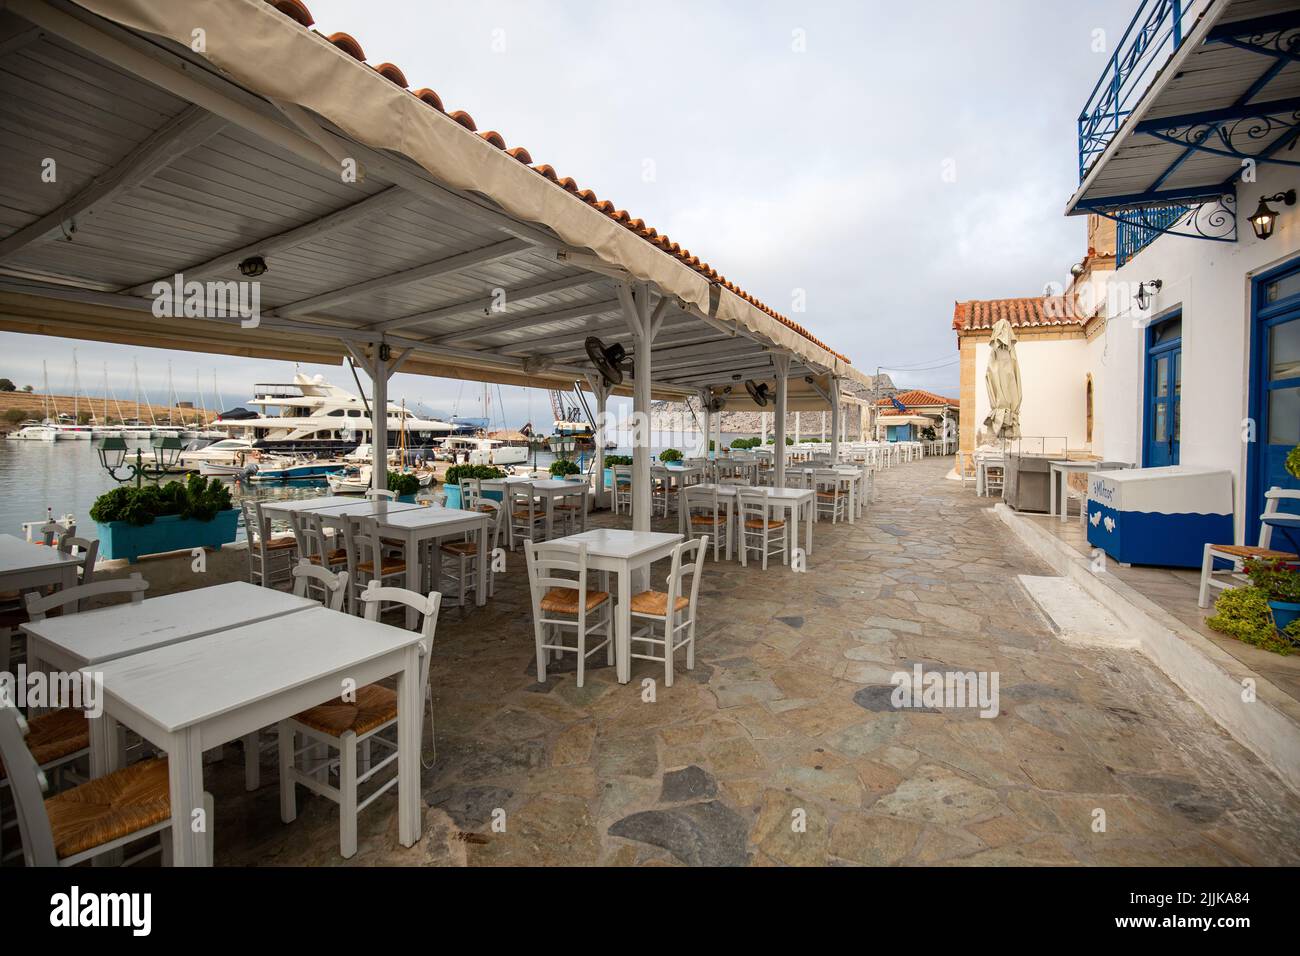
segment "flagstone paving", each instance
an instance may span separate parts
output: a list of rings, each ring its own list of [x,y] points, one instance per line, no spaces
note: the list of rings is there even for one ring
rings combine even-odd
[[[659,665],[636,661],[629,686],[596,659],[579,689],[570,662],[536,681],[524,562],[516,555],[486,609],[443,611],[435,651],[436,758],[424,773],[427,837],[411,850],[398,846],[391,795],[362,815],[356,865],[792,865],[989,864],[1223,865],[1300,863],[1300,799],[1145,660],[1132,652],[1083,649],[1059,643],[1015,579],[1018,574],[1048,574],[985,509],[989,502],[943,477],[952,460],[931,459],[881,473],[869,515],[855,525],[818,525],[808,573],[709,562],[701,590],[696,667],[665,687]],[[266,754],[261,791],[244,795],[237,758],[208,769],[216,804],[218,864],[337,864],[337,809],[299,789],[300,819],[280,825],[274,755]],[[891,676],[919,664],[927,671],[997,672],[1001,696],[998,716],[984,720],[975,709],[893,707]],[[597,524],[627,523],[604,514]]]

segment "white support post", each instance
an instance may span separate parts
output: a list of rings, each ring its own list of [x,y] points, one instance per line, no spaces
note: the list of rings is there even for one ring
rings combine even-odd
[[[607,416],[607,405],[610,389],[600,374],[586,376],[596,398],[595,465],[595,487],[593,499],[597,508],[607,507],[604,484],[606,432]]]
[[[370,363],[368,367],[372,380],[371,414],[372,460],[372,488],[378,491],[387,491],[387,428],[388,378],[390,374],[390,365],[386,353],[388,348],[382,341],[374,343]]]
[[[761,443],[765,448],[768,435],[768,413],[765,412],[760,413],[761,431]]]
[[[797,411],[795,412],[794,427],[794,440],[796,444],[800,444],[802,439],[801,430],[801,413]],[[785,382],[783,378],[781,382]]]
[[[785,353],[773,353],[773,360],[776,376],[775,441],[774,448],[775,486],[779,488],[785,487],[786,462],[787,457],[785,441],[788,385],[788,374],[790,363],[790,356]],[[796,424],[799,416],[796,412]]]
[[[832,398],[831,421],[831,456],[832,464],[838,463],[842,436],[842,422],[841,405],[839,391],[839,381],[838,377],[832,377],[830,382]]]
[[[642,281],[635,284],[625,282],[619,285],[619,295],[625,318],[634,336],[633,390],[634,440],[632,497],[633,507],[633,531],[649,531],[651,526],[650,450],[651,430],[651,355],[656,319],[650,307],[650,286]]]
[[[702,456],[707,459],[709,458],[709,443],[712,432],[712,414],[709,407],[709,400],[711,396],[709,390],[702,390],[700,394],[700,399],[702,406],[702,425],[703,429]]]

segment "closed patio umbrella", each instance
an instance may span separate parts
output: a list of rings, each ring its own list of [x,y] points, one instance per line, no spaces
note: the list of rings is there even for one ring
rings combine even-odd
[[[991,411],[984,424],[994,439],[1008,440],[1019,438],[1021,434],[1019,416],[1022,399],[1021,379],[1015,348],[1016,337],[1008,320],[1000,319],[994,327],[990,344],[990,354],[986,377]]]

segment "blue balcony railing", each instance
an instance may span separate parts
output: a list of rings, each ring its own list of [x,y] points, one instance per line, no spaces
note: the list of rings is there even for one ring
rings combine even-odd
[[[1143,0],[1119,43],[1113,47],[1105,69],[1089,97],[1078,119],[1080,182],[1085,178],[1092,164],[1105,150],[1169,59],[1178,49],[1195,22],[1216,0]]]
[[[1190,212],[1192,207],[1174,205],[1165,207],[1149,207],[1138,210],[1128,210],[1117,213],[1117,268],[1121,268],[1155,239],[1171,228]]]

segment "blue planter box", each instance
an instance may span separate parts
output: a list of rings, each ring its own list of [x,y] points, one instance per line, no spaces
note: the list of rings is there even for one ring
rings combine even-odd
[[[461,496],[459,484],[447,484],[443,486],[447,496],[446,501],[446,508],[457,509],[461,508]],[[490,489],[483,492],[484,497],[497,501],[504,501],[504,493],[501,491],[495,491]]]
[[[96,523],[99,542],[99,555],[107,559],[126,559],[133,564],[143,555],[205,547],[216,547],[235,541],[240,511],[232,509],[218,513],[212,521],[204,522],[193,519],[182,519],[176,515],[157,517],[152,524],[137,527],[125,522]]]

